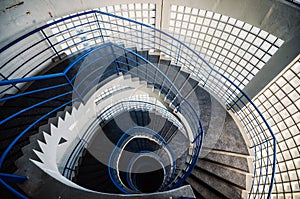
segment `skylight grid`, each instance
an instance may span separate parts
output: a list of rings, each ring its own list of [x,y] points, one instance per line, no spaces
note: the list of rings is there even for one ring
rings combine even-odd
[[[89,15],[80,16],[69,19],[56,24],[50,27],[50,30],[55,37],[50,37],[51,42],[55,45],[59,45],[60,47],[67,55],[91,46],[95,45],[98,41],[100,36],[95,15],[93,14],[87,14]],[[49,21],[48,23],[53,22]],[[63,16],[66,17],[68,16]]]
[[[242,21],[233,18],[209,11],[177,5],[172,5],[169,26],[169,31],[181,40],[186,44],[194,49],[206,59],[210,65],[226,76],[242,89],[246,86],[257,73],[265,64],[284,42],[282,40],[267,32]]]
[[[273,190],[274,195],[283,197],[284,198],[290,198],[292,197],[297,198],[300,194],[300,118],[300,56],[297,58],[262,91],[254,98],[254,102],[266,119],[275,134],[277,141],[277,170],[275,178],[275,187]]]
[[[104,34],[108,36],[106,39],[108,39],[113,42],[118,43],[122,42],[126,47],[136,46],[143,49],[143,45],[147,42],[143,43],[142,38],[150,37],[149,35],[141,33],[142,30],[138,24],[133,23],[120,19],[112,17],[108,17],[104,15],[99,15],[100,20],[103,22],[104,26],[104,31],[103,29]],[[132,4],[125,4],[108,6],[100,8],[101,11],[106,12],[127,18],[132,19],[136,21],[148,24],[155,27],[156,9],[155,4],[149,3],[136,3]],[[140,46],[137,46],[137,39]]]
[[[139,22],[145,23],[151,25],[151,26],[155,26],[156,9],[156,5],[152,3],[135,3],[133,4],[125,4],[108,6],[100,8],[101,11],[113,14],[138,21]]]
[[[53,44],[58,44],[62,50],[68,55],[70,54],[109,40],[110,41],[118,43],[123,39],[123,44],[130,46],[135,43],[137,38],[147,37],[147,35],[142,35],[140,25],[111,16],[95,13],[72,18],[51,26],[51,31],[55,36],[50,39]],[[154,3],[137,3],[133,4],[127,4],[108,6],[98,9],[101,11],[131,19],[148,24],[155,27],[156,7]],[[50,23],[54,20],[47,22]],[[70,15],[62,17],[68,17]]]

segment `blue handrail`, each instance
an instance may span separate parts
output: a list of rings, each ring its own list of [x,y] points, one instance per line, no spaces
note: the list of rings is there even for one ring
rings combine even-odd
[[[126,180],[130,187],[130,188],[136,192],[139,192],[139,190],[134,186],[131,178],[129,174],[130,173],[130,169],[131,169],[134,162],[138,157],[144,154],[146,154],[150,156],[152,156],[156,159],[161,163],[162,163],[163,166],[164,173],[166,173],[166,166],[167,165],[163,164],[161,158],[155,153],[151,151],[145,150],[143,150],[133,156],[130,161],[127,168],[126,176]],[[166,175],[165,176],[166,178]]]
[[[163,137],[153,130],[146,127],[136,126],[138,127],[133,127],[129,129],[125,132],[124,133],[118,141],[116,145],[113,150],[109,159],[109,163],[108,167],[109,169],[109,173],[110,177],[117,188],[124,193],[128,193],[128,191],[123,187],[119,185],[117,178],[114,173],[114,168],[113,170],[112,162],[115,157],[117,153],[116,152],[124,143],[127,139],[137,133],[140,134],[140,133],[145,135],[145,137],[152,136],[153,136],[163,143],[162,144],[167,148],[167,150],[170,152],[172,160],[171,159],[173,167],[171,177],[169,181],[171,181],[174,179],[174,175],[176,167],[176,161],[173,150],[169,147],[167,142],[165,141]],[[134,130],[138,129],[139,131],[137,132]]]
[[[85,58],[92,53],[96,51],[105,47],[110,46],[121,48],[122,50],[127,51],[124,47],[115,44],[109,43],[111,44],[106,44],[102,46],[90,50],[82,55],[67,67],[68,68],[64,70],[64,73],[67,73],[72,67],[76,67],[76,64],[80,62],[80,60],[81,60]],[[151,66],[164,77],[168,81],[170,85],[178,94],[178,95],[182,97],[182,100],[186,100],[184,98],[179,91],[174,85],[168,78],[165,74],[164,74],[156,67],[150,62],[139,55],[131,51],[128,51],[128,52],[141,59],[150,66]],[[71,78],[71,82],[72,81],[76,78],[74,77],[79,75],[77,74],[82,72],[92,64],[97,63],[97,60],[101,60],[101,57],[100,57],[88,64],[81,68],[75,76]],[[89,75],[86,75],[82,80],[78,82],[74,88],[78,89],[79,86],[86,80]],[[92,74],[101,68],[108,65],[109,64],[103,63],[102,64],[102,65],[89,72],[91,72],[88,74]],[[200,128],[198,127],[196,131],[197,132],[195,138],[203,137],[198,135],[198,134],[202,135],[201,134],[203,126],[200,126]],[[199,118],[200,118],[197,112],[193,109],[191,105],[190,104],[191,109],[197,117],[197,123],[198,121],[201,125],[201,121],[199,122]],[[111,70],[107,72],[113,74],[115,71]],[[85,86],[87,87],[82,91],[84,92],[85,90],[90,88],[89,86]],[[83,93],[79,93],[80,96],[84,96]],[[139,63],[133,60],[131,60],[132,62],[137,63]],[[130,71],[126,70],[124,71],[130,73]],[[126,64],[130,67],[134,67],[133,66]],[[199,141],[195,144],[199,145]],[[188,176],[188,172],[185,176],[186,177]],[[117,56],[122,56],[119,54],[117,54]],[[198,156],[195,157],[196,161]],[[91,80],[92,83],[95,80]],[[195,143],[194,139],[193,143]],[[193,165],[194,164],[190,164],[192,165],[191,168]],[[109,108],[107,111],[110,110]],[[196,151],[199,152],[199,150]],[[105,56],[107,55],[102,55]],[[97,76],[96,79],[97,81]],[[102,113],[103,114],[106,112]]]
[[[5,80],[0,81],[0,87],[10,85],[19,89],[16,84],[32,80],[47,79],[46,76],[27,77],[32,71],[46,64],[47,60],[55,56],[60,57],[60,53],[86,41],[94,39],[102,38],[102,42],[106,42],[109,38],[117,40],[127,41],[152,49],[157,49],[175,60],[180,64],[184,66],[198,77],[203,83],[203,87],[209,88],[208,83],[216,80],[227,88],[219,87],[215,88],[225,90],[225,96],[221,96],[230,108],[227,108],[234,112],[239,116],[239,110],[247,119],[247,113],[245,113],[239,103],[244,107],[251,106],[250,115],[261,118],[267,130],[262,129],[261,124],[256,120],[255,124],[244,125],[252,140],[254,145],[263,145],[268,146],[272,141],[273,154],[268,153],[270,149],[266,149],[268,157],[265,167],[266,171],[266,176],[261,175],[255,171],[255,175],[253,181],[258,181],[258,186],[253,184],[249,196],[257,197],[260,185],[264,187],[262,189],[267,198],[270,198],[271,193],[274,181],[276,158],[276,140],[275,136],[263,115],[243,90],[242,90],[224,75],[220,73],[206,62],[197,52],[190,48],[185,44],[169,34],[145,24],[133,20],[96,10],[89,11],[76,14],[54,21],[32,31],[22,36],[0,49],[0,54],[12,47],[18,48],[19,43],[24,41],[32,35],[42,32],[67,20],[86,15],[92,15],[96,16],[96,20],[86,23],[85,25],[97,23],[97,30],[101,32],[101,35],[78,42],[63,48],[59,46],[70,38],[64,38],[62,41],[54,42],[48,47],[39,51],[31,57],[23,62],[18,63],[18,57],[25,52],[29,51],[33,48],[38,49],[40,44],[44,42],[48,42],[50,38],[54,39],[63,32],[69,32],[70,28],[51,35],[44,34],[45,38],[41,39],[25,49],[20,48],[21,52],[16,51],[16,54],[3,64],[0,67],[1,70],[6,70],[5,66],[16,67],[10,74],[6,75],[1,74]],[[142,41],[140,44],[137,40],[131,40],[127,38],[123,38],[113,35],[106,34],[105,31],[110,29],[99,25],[102,23],[112,24],[123,27],[129,30],[141,33]],[[138,25],[136,29],[124,26],[111,22],[99,21],[98,14],[104,15]],[[37,62],[28,72],[24,73],[20,76],[14,77],[16,79],[9,79],[14,75],[16,71],[23,70],[32,60]],[[259,140],[255,140],[255,137],[260,138],[260,133],[263,137],[268,132],[272,139],[266,143],[264,139]],[[254,159],[257,160],[254,165],[256,169],[260,169],[261,174],[263,159],[258,164],[259,159]],[[198,74],[196,71],[188,66],[202,66],[198,69],[202,74]],[[72,38],[94,31],[92,30],[84,32],[71,36]],[[197,144],[202,146],[203,139],[194,138]],[[40,58],[38,55],[42,56],[47,50],[52,55]],[[129,32],[114,31],[119,34],[129,35]],[[7,92],[11,88],[3,88],[0,94]],[[71,27],[75,29],[85,24],[81,24]],[[267,192],[264,190],[268,182],[269,188]],[[17,97],[12,96],[4,99],[9,100]],[[269,166],[273,167],[271,173],[269,171]],[[9,65],[11,62],[17,60],[13,64]],[[262,153],[262,148],[257,153]],[[159,34],[152,35],[151,32]],[[148,36],[155,39],[149,39]],[[22,79],[23,78],[32,78],[30,79]],[[157,38],[159,42],[155,42]],[[203,65],[208,68],[206,70]],[[234,102],[230,104],[230,100]],[[21,97],[21,94],[16,95]],[[261,180],[264,181],[263,185]],[[225,84],[227,82],[229,86]],[[199,125],[202,126],[201,122]],[[155,36],[160,35],[160,37]]]

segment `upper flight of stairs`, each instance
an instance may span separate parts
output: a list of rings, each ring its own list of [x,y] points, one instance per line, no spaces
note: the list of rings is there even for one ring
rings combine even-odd
[[[205,136],[203,150],[196,165],[189,178],[186,179],[185,184],[190,184],[196,196],[200,198],[241,198],[245,190],[249,190],[249,180],[251,176],[251,157],[241,131],[232,117],[218,101],[200,86],[195,78],[184,69],[165,58],[157,52],[150,53],[146,50],[138,50],[134,47],[130,49],[156,65],[176,86],[183,96],[187,98],[200,116],[205,130]],[[47,131],[51,136],[50,125],[58,126],[59,118],[63,121],[66,114],[72,114],[72,107],[65,106],[52,114],[34,126],[20,141],[8,156],[1,171],[11,173],[16,172],[20,174],[28,172],[16,169],[28,164],[33,170],[38,169],[28,158],[40,160],[31,149],[40,150],[37,140],[45,142],[42,131]],[[73,181],[87,188],[108,193],[119,193],[119,191],[109,183],[109,177],[105,168],[88,150],[84,150],[77,167]],[[68,93],[54,100],[25,112],[1,126],[1,153],[18,133],[44,114],[72,100],[72,93]],[[139,110],[129,112],[135,125],[142,126],[150,125],[156,131],[155,127],[162,126],[159,134],[168,141],[175,140],[169,144],[175,148],[175,144],[180,144],[179,137],[171,137],[179,133],[178,127],[168,121],[161,120],[157,114]],[[54,97],[72,90],[71,86],[64,86],[58,89],[24,96],[5,102],[1,107],[1,119],[48,98]],[[146,73],[154,72],[156,85],[149,83],[147,88],[149,96],[159,96],[163,104],[173,104],[170,109],[179,104],[179,96],[174,95],[173,91],[166,88],[168,84],[161,74],[147,69]],[[118,58],[120,68],[129,68],[131,79],[137,81],[135,73],[139,75],[139,81],[153,82],[137,70],[129,67],[121,62],[137,66],[132,60],[140,61],[138,58],[129,53],[125,53],[126,58]],[[50,86],[51,82],[38,81],[31,84],[26,90],[27,91]],[[103,132],[117,131],[112,120],[101,127]],[[68,60],[59,64],[60,70],[67,66]],[[66,83],[66,79],[58,79],[52,84]],[[42,178],[50,178],[44,173],[39,170],[42,184]],[[110,138],[115,142],[119,139],[116,135],[110,134]],[[46,73],[57,71],[57,66]],[[30,179],[25,187],[30,189]],[[31,194],[36,197],[42,195],[34,195],[33,190],[29,190]],[[53,186],[55,180],[49,179]],[[46,193],[42,189],[39,194]],[[71,69],[70,74],[76,74]],[[137,143],[141,148],[143,143]],[[56,188],[62,188],[61,183]],[[77,192],[71,188],[67,190]],[[183,103],[182,109],[187,105]]]

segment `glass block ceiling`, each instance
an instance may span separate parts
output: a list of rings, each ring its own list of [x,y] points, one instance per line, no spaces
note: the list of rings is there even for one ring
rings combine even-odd
[[[171,5],[171,9],[169,25],[169,32],[181,40],[190,47],[195,50],[215,68],[231,80],[242,89],[246,86],[284,42],[284,41],[267,32],[249,24],[230,17],[204,10],[176,5]],[[68,54],[73,53],[84,48],[86,46],[90,46],[101,42],[96,20],[97,16],[101,21],[106,21],[113,20],[109,16],[103,15],[90,15],[79,17],[62,23],[52,28],[52,32],[56,33],[67,29],[66,34],[61,34],[56,37],[58,42],[63,41],[61,45],[62,49],[79,42],[74,40],[80,40],[80,37],[72,38],[72,36],[85,33],[85,37],[95,38],[86,43],[82,43],[79,45],[75,45],[64,53]],[[149,3],[136,3],[134,4],[125,4],[108,6],[99,8],[99,10],[128,18],[151,25],[155,28],[156,18],[156,5]],[[124,31],[123,26],[130,25],[121,20],[118,20],[114,22],[121,26],[113,26],[109,23],[104,23],[103,26],[106,35],[110,35],[109,30]],[[70,27],[78,26],[81,24],[85,24],[79,28],[71,29]]]
[[[133,19],[139,22],[140,22],[154,26],[155,26],[155,14],[156,16],[155,9],[155,4],[149,3],[136,3],[132,4],[128,4],[116,5],[108,6],[100,8],[101,11],[110,13],[127,18]]]
[[[242,21],[223,15],[209,11],[177,5],[171,5],[171,9],[169,27],[169,32],[180,38],[187,45],[198,52],[202,57],[208,61],[210,65],[226,76],[242,89],[246,86],[251,79],[252,79],[284,42],[284,41],[269,33],[256,27]]]
[[[98,19],[104,22],[114,22],[112,23],[106,23],[101,24],[105,35],[111,35],[115,32],[124,32],[126,26],[133,28],[131,23],[104,15],[97,15],[91,14],[70,19],[57,24],[51,27],[52,34],[56,34],[54,43],[61,42],[61,48],[63,49],[68,48],[64,52],[68,55],[76,52],[83,49],[88,46],[92,46],[98,43],[102,43],[101,37],[99,31],[99,25],[97,22]],[[155,4],[149,3],[136,3],[134,4],[125,4],[108,6],[99,8],[100,11],[106,12],[120,16],[132,19],[136,21],[151,25],[155,28],[156,12]],[[57,34],[63,30],[65,32],[62,34]],[[49,24],[56,19],[48,21]],[[62,17],[63,18],[71,15],[67,15]],[[114,25],[113,23],[120,25],[118,26]],[[81,40],[86,42],[78,42]]]

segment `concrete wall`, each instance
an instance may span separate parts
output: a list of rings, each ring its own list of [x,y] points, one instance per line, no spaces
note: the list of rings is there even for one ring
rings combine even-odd
[[[157,6],[157,19],[160,22],[163,18],[162,23],[156,23],[163,28],[168,28],[169,10],[171,4],[183,5],[208,10],[236,18],[256,26],[271,33],[285,41],[289,40],[299,33],[300,27],[300,15],[299,8],[283,0],[196,0],[112,0],[108,1],[92,0],[12,0],[1,0],[0,7],[0,47],[1,47],[18,37],[31,30],[36,28],[50,20],[59,17],[88,9],[100,8],[108,5],[123,4],[127,4],[136,2],[145,3],[155,3]],[[161,17],[161,12],[164,15]]]
[[[85,10],[98,8],[110,5],[127,4],[137,2],[143,3],[150,2],[156,3],[157,5],[161,5],[161,0],[111,0],[107,1],[99,0],[12,0],[1,0],[0,7],[0,47],[2,47],[9,42],[29,31],[34,29],[44,24],[49,20],[53,19]]]

